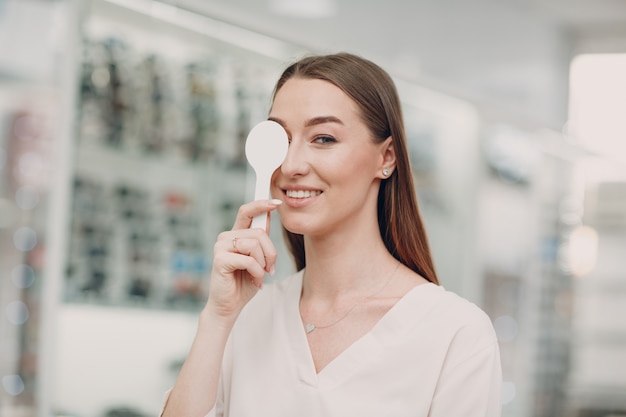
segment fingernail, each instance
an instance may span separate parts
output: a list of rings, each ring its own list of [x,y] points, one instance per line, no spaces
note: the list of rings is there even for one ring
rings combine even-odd
[[[273,266],[271,267],[269,272],[270,276],[274,276],[275,272],[276,272],[275,265],[271,265]]]
[[[274,205],[279,205],[283,203],[284,202],[278,199],[273,199],[269,201],[271,202],[270,203]]]

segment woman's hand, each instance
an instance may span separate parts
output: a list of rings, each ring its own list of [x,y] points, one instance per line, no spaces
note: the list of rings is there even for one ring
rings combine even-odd
[[[282,202],[278,200],[259,200],[242,205],[239,210],[232,230],[220,234],[214,246],[214,255],[210,282],[209,299],[205,308],[220,317],[234,320],[245,305],[256,293],[262,286],[265,273],[273,274],[277,255],[276,250],[267,233],[261,229],[250,229],[252,218],[256,216],[276,209]],[[267,230],[269,231],[270,216],[268,216]]]
[[[209,299],[200,317],[198,329],[189,354],[182,368],[177,381],[168,399],[162,416],[204,416],[215,407],[221,370],[226,344],[235,320],[242,308],[256,293],[261,286],[266,272],[273,273],[277,253],[267,233],[261,229],[250,229],[253,217],[270,212],[280,205],[280,200],[259,200],[241,206],[232,230],[220,234],[215,244],[211,277]],[[267,230],[270,221],[268,215]]]

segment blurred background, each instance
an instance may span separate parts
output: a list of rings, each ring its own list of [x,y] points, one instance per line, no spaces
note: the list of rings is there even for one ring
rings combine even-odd
[[[504,378],[502,400],[504,417],[626,417],[626,63],[626,2],[615,0],[187,0],[0,0],[0,417],[53,416],[96,417],[157,416],[164,392],[172,385],[194,335],[197,315],[206,299],[213,241],[219,231],[229,229],[238,206],[251,198],[251,176],[242,153],[249,129],[266,117],[273,82],[288,63],[308,53],[349,51],[376,61],[394,77],[402,97],[418,194],[442,285],[479,304],[492,318],[501,347]],[[292,272],[291,260],[280,245],[278,277]],[[279,227],[272,228],[276,243],[280,241]]]

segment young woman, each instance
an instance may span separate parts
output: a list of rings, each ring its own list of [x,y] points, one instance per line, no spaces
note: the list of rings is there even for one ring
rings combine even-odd
[[[163,417],[238,416],[315,416],[472,417],[499,416],[501,375],[498,345],[489,319],[478,307],[439,286],[417,205],[399,99],[394,84],[386,72],[372,62],[348,53],[305,58],[287,68],[277,83],[269,118],[284,126],[290,141],[287,157],[272,179],[272,200],[247,203],[240,208],[232,231],[221,233],[215,245],[209,300],[202,312],[195,340],[177,381],[166,401]],[[262,229],[250,229],[252,217],[277,208],[298,273],[263,287],[265,273],[273,274],[277,256],[274,245]]]

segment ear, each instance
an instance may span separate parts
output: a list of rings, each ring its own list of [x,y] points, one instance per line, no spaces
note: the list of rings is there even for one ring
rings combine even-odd
[[[393,144],[393,139],[390,135],[387,139],[379,144],[380,157],[376,177],[381,179],[385,179],[390,177],[393,172],[395,168],[396,161],[396,157],[395,150]],[[387,169],[389,173],[388,175],[384,175],[383,170]]]

